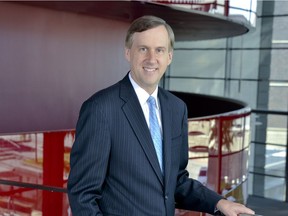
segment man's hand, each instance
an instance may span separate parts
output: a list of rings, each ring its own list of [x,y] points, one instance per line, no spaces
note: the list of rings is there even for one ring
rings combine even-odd
[[[243,214],[249,214],[254,215],[255,213],[254,211],[248,208],[241,204],[230,201],[223,199],[221,199],[217,204],[216,206],[218,210],[222,212],[225,216],[237,216],[242,213]]]

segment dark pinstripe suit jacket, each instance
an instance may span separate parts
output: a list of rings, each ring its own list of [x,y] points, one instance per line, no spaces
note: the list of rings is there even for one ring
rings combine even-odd
[[[216,204],[221,197],[217,194],[209,190],[196,181],[188,178],[188,174],[185,169],[188,161],[187,126],[187,115],[185,103],[165,90],[159,88],[158,95],[160,101],[162,118],[164,154],[164,177],[161,172],[148,127],[138,99],[127,75],[124,79],[114,85],[95,94],[82,105],[76,129],[76,138],[71,153],[71,170],[68,182],[68,194],[73,216],[111,215],[128,216],[170,216],[174,215],[175,204],[182,208],[213,213]]]

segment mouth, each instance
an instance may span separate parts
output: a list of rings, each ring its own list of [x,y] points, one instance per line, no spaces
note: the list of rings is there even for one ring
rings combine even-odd
[[[158,68],[153,68],[143,67],[144,70],[148,72],[152,73],[158,70],[156,69]]]

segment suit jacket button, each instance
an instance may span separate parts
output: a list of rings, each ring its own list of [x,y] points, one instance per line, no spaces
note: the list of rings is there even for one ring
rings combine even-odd
[[[166,194],[165,199],[166,200],[168,200],[168,196]]]

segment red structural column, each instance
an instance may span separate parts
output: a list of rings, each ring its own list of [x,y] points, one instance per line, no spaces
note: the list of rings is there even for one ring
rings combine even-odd
[[[221,188],[222,172],[222,153],[223,137],[223,119],[219,118],[218,123],[218,162],[217,160],[218,164],[217,183],[217,191],[220,195],[221,193]]]
[[[63,180],[64,158],[64,139],[67,132],[44,132],[43,151],[43,185],[48,186],[52,186],[56,187],[63,188]],[[62,215],[63,209],[63,199],[64,193],[47,191],[44,190],[43,193],[43,205],[42,203],[43,216]]]
[[[229,6],[230,8],[229,0],[225,0],[224,10],[224,14],[225,16],[229,16]]]

